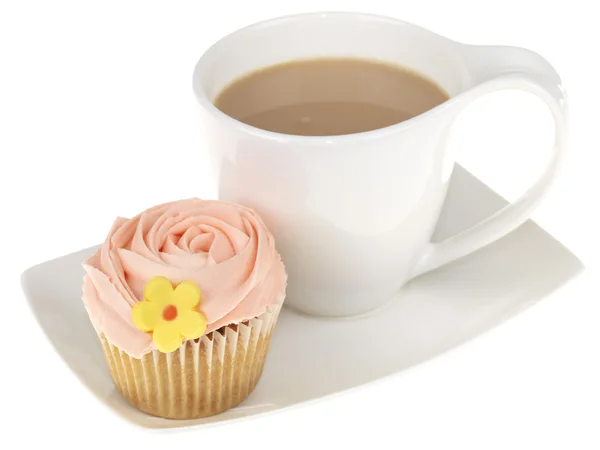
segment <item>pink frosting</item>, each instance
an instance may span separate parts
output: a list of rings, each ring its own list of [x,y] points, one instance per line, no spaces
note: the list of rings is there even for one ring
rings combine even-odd
[[[156,206],[131,219],[117,218],[102,247],[84,263],[83,301],[94,325],[113,344],[133,357],[139,358],[155,348],[150,335],[137,329],[131,320],[131,308],[137,302],[143,300],[143,289],[146,282],[154,276],[165,276],[175,284],[185,280],[191,280],[197,283],[203,295],[199,309],[206,317],[208,325],[206,334],[225,325],[249,320],[265,312],[269,305],[282,301],[286,283],[286,275],[282,261],[274,246],[273,238],[258,215],[249,208],[224,202],[189,199]]]

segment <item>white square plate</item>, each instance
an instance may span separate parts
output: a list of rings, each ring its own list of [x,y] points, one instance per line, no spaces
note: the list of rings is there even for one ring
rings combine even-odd
[[[86,386],[103,402],[121,416],[139,425],[154,428],[172,428],[227,421],[277,410],[359,386],[401,371],[449,350],[503,322],[559,287],[580,272],[583,266],[576,257],[530,220],[511,234],[482,250],[410,282],[389,305],[364,316],[341,320],[327,320],[304,316],[284,308],[275,331],[263,375],[253,394],[238,407],[211,418],[186,421],[162,419],[147,415],[130,406],[116,391],[104,360],[100,344],[81,301],[82,261],[96,249],[86,249],[30,268],[22,275],[22,285],[34,314],[57,351]],[[503,206],[506,202],[458,165],[455,170],[445,209],[439,222],[435,238],[439,239],[466,228]],[[355,364],[357,353],[368,360],[368,364]]]

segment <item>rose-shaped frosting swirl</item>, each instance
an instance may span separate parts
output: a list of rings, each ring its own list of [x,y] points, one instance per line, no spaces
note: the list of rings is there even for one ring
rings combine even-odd
[[[131,219],[117,218],[102,248],[84,263],[83,301],[94,325],[113,344],[133,357],[139,358],[154,349],[151,336],[138,330],[132,322],[131,307],[143,298],[144,285],[155,276],[166,276],[174,285],[187,279],[197,283],[202,292],[201,310],[207,320],[206,334],[228,324],[244,322],[264,313],[269,305],[282,301],[286,283],[285,269],[279,255],[275,250],[273,238],[258,215],[253,210],[239,205],[218,201],[189,199],[156,206]]]

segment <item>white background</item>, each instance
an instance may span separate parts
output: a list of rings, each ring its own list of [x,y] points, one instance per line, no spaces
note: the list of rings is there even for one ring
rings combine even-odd
[[[1,1],[0,6],[0,175],[2,202],[2,245],[0,333],[4,356],[0,365],[0,406],[2,438],[9,448],[56,443],[61,448],[322,448],[333,446],[486,449],[600,449],[600,307],[597,283],[599,242],[597,238],[600,178],[598,130],[600,115],[598,47],[600,32],[591,2],[572,0],[567,2],[439,0],[247,1],[43,1]],[[81,384],[52,349],[25,304],[18,277],[28,266],[101,242],[116,215],[129,216],[156,203],[190,196],[215,197],[198,126],[196,105],[191,90],[191,73],[196,60],[214,40],[244,25],[278,15],[318,10],[353,10],[388,15],[410,21],[457,40],[470,43],[518,45],[542,53],[564,78],[570,102],[570,151],[558,183],[533,218],[580,257],[587,266],[585,273],[545,300],[500,327],[432,361],[375,385],[299,408],[238,423],[176,432],[149,432],[126,423],[98,402]],[[460,149],[459,160],[484,181],[512,200],[536,174],[550,145],[552,122],[540,101],[522,93],[505,92],[480,100],[466,111],[457,125],[452,143]]]

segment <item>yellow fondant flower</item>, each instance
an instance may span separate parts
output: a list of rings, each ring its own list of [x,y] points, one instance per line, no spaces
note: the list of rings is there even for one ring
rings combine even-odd
[[[148,281],[144,289],[144,300],[134,305],[132,309],[132,319],[134,324],[139,330],[152,333],[153,340],[158,350],[165,353],[172,352],[181,346],[184,339],[197,339],[206,331],[206,317],[195,309],[203,297],[197,283],[190,281],[184,281],[178,284],[175,288],[167,278],[158,275]]]

